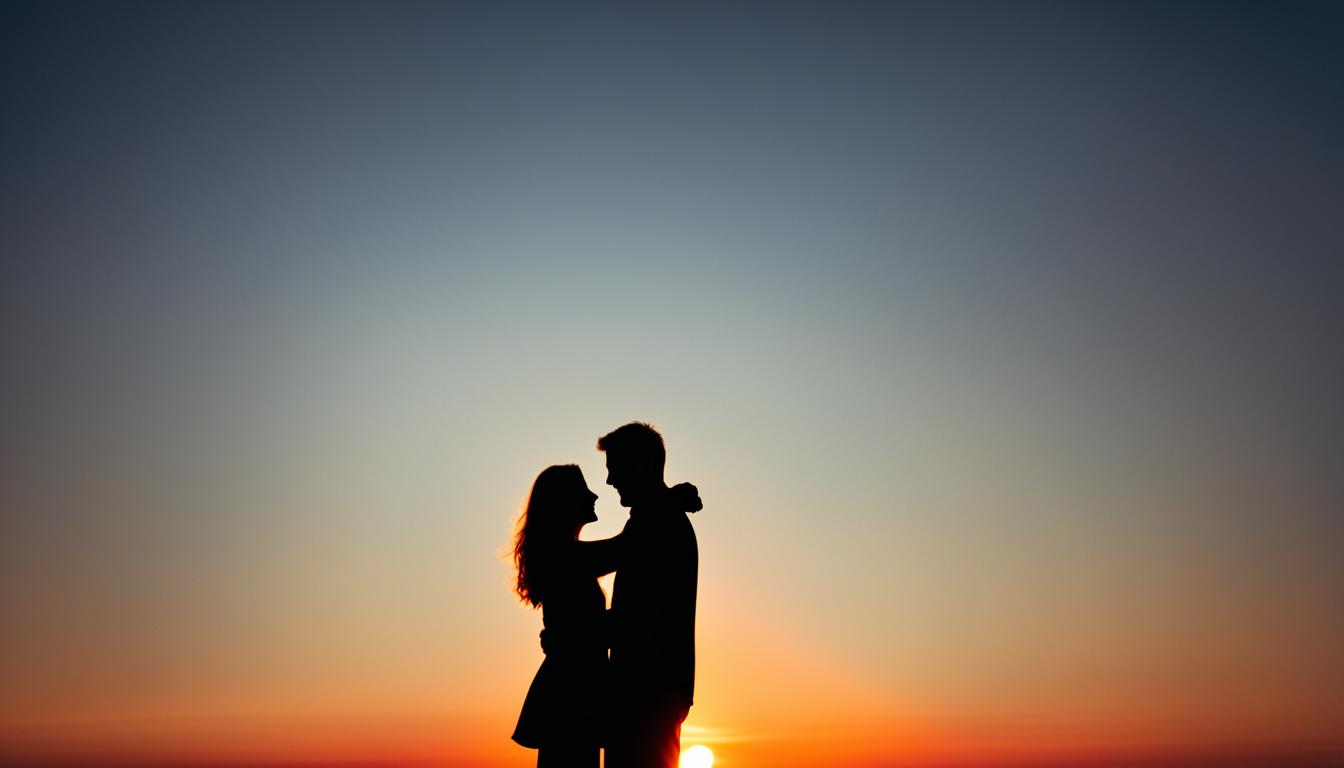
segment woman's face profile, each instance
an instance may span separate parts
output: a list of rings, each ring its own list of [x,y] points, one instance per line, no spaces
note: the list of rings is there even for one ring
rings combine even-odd
[[[598,520],[595,511],[595,503],[598,497],[587,486],[581,473],[576,473],[576,478],[573,490],[573,506],[576,516],[576,533],[586,524]]]
[[[574,472],[574,480],[564,492],[565,499],[564,508],[574,514],[574,535],[578,535],[585,525],[597,521],[597,494],[589,490],[581,472]]]

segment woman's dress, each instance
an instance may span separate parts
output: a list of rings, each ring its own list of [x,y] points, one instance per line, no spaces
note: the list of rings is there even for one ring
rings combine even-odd
[[[601,744],[601,712],[607,688],[607,641],[605,629],[605,597],[590,569],[583,566],[580,553],[581,541],[568,543],[555,562],[556,571],[548,581],[548,590],[541,601],[546,640],[546,655],[529,688],[512,739],[523,747],[536,748],[557,744]]]

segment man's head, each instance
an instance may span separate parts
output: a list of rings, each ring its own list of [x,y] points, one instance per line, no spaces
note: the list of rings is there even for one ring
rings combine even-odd
[[[665,448],[661,435],[649,424],[641,422],[630,422],[599,438],[597,445],[598,450],[606,453],[606,463],[608,471],[606,482],[618,491],[622,506],[632,507],[647,501],[666,487],[663,478],[665,459]]]

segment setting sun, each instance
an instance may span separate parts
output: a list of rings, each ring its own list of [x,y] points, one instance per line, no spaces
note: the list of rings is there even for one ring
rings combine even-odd
[[[681,753],[679,764],[679,768],[711,768],[714,762],[714,756],[712,751],[707,746],[697,745],[689,748]]]

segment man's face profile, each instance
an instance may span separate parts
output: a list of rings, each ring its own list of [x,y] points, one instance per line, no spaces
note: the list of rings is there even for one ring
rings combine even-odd
[[[634,501],[631,493],[633,484],[632,479],[632,468],[628,459],[623,459],[609,452],[606,455],[607,477],[605,482],[617,490],[620,497],[621,506],[629,507],[633,505]]]

